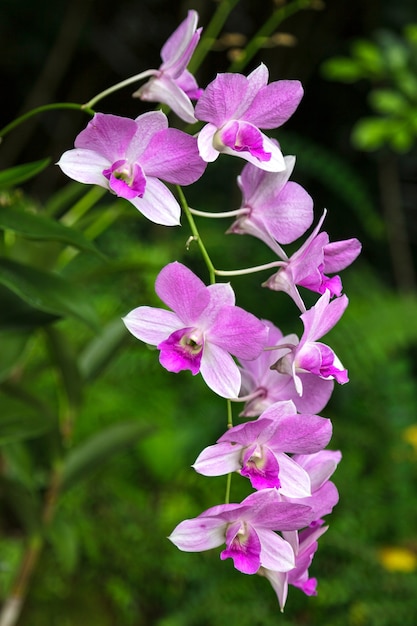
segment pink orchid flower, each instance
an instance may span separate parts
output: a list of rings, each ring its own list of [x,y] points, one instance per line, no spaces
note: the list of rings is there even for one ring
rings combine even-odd
[[[242,379],[240,394],[245,401],[244,410],[239,414],[243,417],[254,417],[259,415],[274,403],[283,401],[292,400],[300,413],[318,413],[327,405],[333,390],[334,384],[333,380],[324,380],[308,372],[299,372],[298,375],[301,381],[304,392],[300,397],[294,383],[293,377],[270,368],[276,363],[278,356],[286,354],[286,350],[265,349],[257,358],[247,361],[240,359],[240,368]],[[279,344],[283,338],[282,332],[270,321],[262,320],[269,330],[267,346],[273,347]]]
[[[256,167],[249,163],[244,167],[241,174],[238,178],[238,184],[242,192],[242,202],[237,219],[226,232],[236,234],[249,234],[262,240],[280,256],[285,254],[278,244],[284,244],[291,243],[304,234],[311,224],[313,219],[313,201],[307,192],[298,184],[289,180],[295,164],[295,156],[284,156],[285,169],[280,172],[267,172]]]
[[[272,82],[268,85],[268,69],[262,64],[247,77],[236,73],[221,73],[206,87],[195,108],[196,119],[207,122],[198,135],[198,145],[201,157],[208,162],[214,161],[220,153],[238,156],[266,171],[275,172],[285,170],[284,158],[277,144],[262,133],[260,129],[272,129],[281,126],[295,111],[303,95],[303,88],[298,80],[284,80]]]
[[[169,538],[178,548],[184,551],[194,552],[208,550],[226,543],[226,549],[221,552],[220,559],[232,558],[236,569],[246,574],[254,574],[262,567],[273,570],[288,571],[294,568],[295,564],[294,552],[290,544],[274,531],[295,530],[308,525],[311,521],[311,508],[302,505],[280,502],[276,489],[266,489],[253,493],[239,504],[225,504],[212,507],[193,519],[184,520],[174,530]]]
[[[281,611],[283,611],[285,606],[288,593],[288,585],[294,586],[300,589],[308,596],[313,596],[317,595],[317,579],[309,577],[309,569],[318,546],[318,538],[327,531],[328,526],[324,526],[324,520],[320,520],[312,523],[309,527],[299,532],[295,531],[283,533],[283,535],[293,548],[295,556],[295,567],[291,570],[287,572],[269,570],[265,568],[261,567],[258,573],[268,579],[272,586],[277,596]]]
[[[162,63],[159,69],[154,71],[154,75],[132,95],[144,101],[156,102],[166,104],[184,121],[188,123],[195,123],[194,109],[191,100],[199,98],[203,90],[199,88],[193,75],[186,68],[199,41],[202,28],[197,28],[198,14],[195,10],[189,10],[187,16],[166,42],[161,50]]]
[[[330,420],[314,415],[305,415],[297,414],[295,405],[289,401],[274,404],[261,415],[257,420],[238,425],[230,429],[218,439],[217,444],[205,448],[198,457],[193,466],[196,471],[204,475],[211,476],[223,475],[235,471],[249,478],[253,487],[257,490],[274,487],[278,489],[280,494],[295,498],[303,498],[311,495],[310,479],[307,472],[286,453],[311,454],[320,450],[326,446],[331,438],[332,428]]]
[[[329,243],[329,235],[325,232],[318,233],[326,216],[325,210],[317,226],[302,246],[289,259],[280,255],[275,244],[271,245],[266,242],[283,260],[280,269],[262,285],[274,290],[286,292],[303,312],[306,308],[297,289],[297,285],[302,286],[314,292],[322,294],[328,290],[332,296],[340,296],[342,292],[342,284],[339,275],[330,277],[326,275],[338,272],[351,264],[359,256],[361,249],[361,243],[356,238]]]
[[[257,574],[265,576],[270,582],[277,595],[281,610],[283,612],[288,592],[288,584],[300,588],[307,596],[316,595],[317,579],[309,577],[308,570],[318,546],[317,540],[328,528],[320,518],[330,513],[338,500],[338,493],[336,487],[329,479],[335,470],[341,458],[341,451],[322,450],[316,453],[306,455],[298,454],[294,455],[293,460],[300,464],[308,473],[311,483],[312,497],[297,499],[288,499],[281,496],[282,500],[307,505],[313,508],[315,520],[306,528],[300,531],[285,531],[281,534],[292,546],[295,556],[295,568],[287,572],[268,570],[261,567]]]
[[[97,113],[75,140],[75,148],[64,153],[58,162],[59,166],[66,175],[79,182],[98,185],[129,201],[146,217],[153,222],[168,226],[179,225],[181,208],[171,192],[159,179],[179,185],[188,185],[200,178],[206,166],[199,156],[196,141],[193,137],[176,129],[169,128],[166,116],[161,112],[147,112],[134,120],[109,114]]]
[[[200,372],[207,385],[220,396],[232,399],[238,395],[241,383],[240,370],[231,355],[241,358],[251,359],[259,355],[265,344],[267,337],[267,330],[264,324],[254,316],[235,305],[235,296],[231,284],[219,283],[207,287],[192,271],[177,261],[163,268],[156,279],[155,289],[158,296],[172,311],[145,306],[139,307],[130,312],[123,320],[129,331],[137,338],[160,349],[160,362],[168,371],[175,372],[190,370],[194,375]]]
[[[347,371],[331,348],[325,344],[317,341],[329,331],[339,320],[343,314],[348,304],[348,298],[344,295],[330,302],[330,293],[327,289],[315,305],[300,316],[304,326],[304,333],[299,341],[297,335],[289,335],[278,342],[277,349],[282,348],[286,353],[278,358],[277,362],[272,367],[281,373],[292,376],[297,392],[300,396],[305,392],[300,374],[309,373],[325,380],[335,380],[341,384],[348,382]]]

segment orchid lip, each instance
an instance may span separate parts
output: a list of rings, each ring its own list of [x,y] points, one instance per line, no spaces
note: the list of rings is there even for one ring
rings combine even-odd
[[[193,375],[197,374],[200,370],[200,366],[204,347],[204,338],[202,332],[197,329],[191,328],[184,328],[173,332],[165,341],[160,343],[157,347],[160,351],[160,363],[170,371],[177,373],[183,370],[191,370]]]

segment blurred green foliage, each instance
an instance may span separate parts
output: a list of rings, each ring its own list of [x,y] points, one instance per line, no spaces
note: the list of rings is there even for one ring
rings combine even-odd
[[[398,153],[409,151],[416,141],[417,133],[417,24],[408,24],[400,34],[387,30],[382,30],[376,33],[375,40],[357,39],[351,45],[349,57],[336,56],[329,59],[322,65],[322,74],[326,79],[350,83],[366,79],[371,85],[368,100],[370,107],[376,115],[357,120],[352,132],[352,141],[357,148],[372,151],[386,145]]]

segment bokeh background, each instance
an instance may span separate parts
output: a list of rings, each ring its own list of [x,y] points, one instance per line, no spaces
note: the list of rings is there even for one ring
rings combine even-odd
[[[235,572],[231,561],[220,562],[218,552],[182,554],[166,538],[177,523],[221,501],[226,480],[198,477],[190,467],[201,449],[222,435],[226,418],[224,403],[188,372],[175,376],[161,369],[156,354],[124,333],[119,319],[137,305],[158,303],[152,287],[160,267],[176,258],[206,277],[197,247],[186,248],[187,226],[170,230],[147,223],[131,206],[105,195],[95,198],[85,215],[72,209],[86,189],[67,181],[54,163],[88,121],[80,111],[51,111],[30,119],[10,133],[0,146],[0,162],[2,169],[48,157],[52,163],[38,176],[21,185],[19,193],[38,212],[75,218],[80,229],[90,234],[108,261],[87,252],[65,257],[61,273],[82,287],[98,316],[103,337],[73,317],[53,323],[45,343],[44,320],[23,339],[12,366],[0,353],[0,420],[34,398],[61,412],[64,390],[71,410],[71,435],[57,443],[59,427],[51,420],[0,438],[0,601],[5,601],[12,588],[30,537],[34,537],[57,451],[65,457],[75,450],[85,457],[74,456],[31,581],[19,625],[26,626],[250,626],[277,624],[284,626],[414,626],[417,622],[417,398],[416,375],[417,308],[416,288],[417,192],[417,12],[414,0],[312,0],[272,32],[244,72],[266,62],[272,80],[291,78],[302,80],[306,94],[296,113],[277,135],[284,152],[298,157],[292,179],[303,185],[314,198],[316,220],[327,207],[326,229],[333,240],[357,237],[364,243],[361,258],[342,275],[351,306],[328,340],[350,372],[350,384],[337,388],[323,414],[334,421],[333,449],[341,449],[344,458],[334,477],[341,499],[329,521],[330,529],[322,538],[310,574],[320,580],[316,599],[291,588],[285,613],[281,616],[274,592],[264,579]],[[197,10],[205,27],[220,3],[209,0],[55,0],[0,0],[1,127],[31,108],[52,102],[82,102],[124,78],[160,64],[159,49],[191,7]],[[233,9],[196,76],[202,87],[239,58],[240,51],[282,2],[241,0]],[[234,160],[219,159],[186,195],[191,206],[207,210],[238,208],[241,197],[234,181],[242,166]],[[239,304],[261,317],[273,320],[284,332],[299,332],[296,308],[285,296],[260,288],[259,275],[233,280]],[[259,241],[223,235],[228,225],[198,222],[214,262],[226,269],[270,261],[271,255]],[[126,88],[100,102],[100,111],[133,117],[148,109]],[[48,244],[16,241],[15,255],[48,271],[57,251]],[[57,332],[66,342],[66,382],[62,387],[63,355],[50,349]],[[231,496],[237,500],[247,495],[247,485],[235,479]],[[2,304],[2,341],[10,331],[6,300]],[[120,422],[133,430],[130,442],[116,429]],[[97,444],[87,463],[88,441]]]

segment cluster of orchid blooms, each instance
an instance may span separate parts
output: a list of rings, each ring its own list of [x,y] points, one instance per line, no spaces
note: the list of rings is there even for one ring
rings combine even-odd
[[[326,406],[336,382],[347,383],[347,372],[333,350],[319,340],[339,321],[348,303],[337,272],[349,265],[360,253],[360,243],[355,239],[329,243],[328,233],[320,231],[326,213],[297,252],[288,257],[281,246],[296,241],[313,223],[313,201],[299,184],[289,181],[296,157],[283,155],[277,142],[265,135],[261,129],[276,129],[294,113],[304,93],[298,80],[281,80],[268,84],[268,69],[262,64],[248,75],[222,72],[202,91],[186,68],[200,37],[197,12],[191,12],[163,46],[161,68],[144,72],[138,78],[151,77],[134,95],[144,100],[166,104],[186,123],[204,122],[195,136],[169,127],[166,115],[159,110],[145,113],[133,119],[98,112],[75,140],[75,148],[63,153],[58,165],[71,179],[101,186],[132,203],[149,221],[168,226],[180,224],[181,206],[164,182],[182,186],[192,184],[202,176],[207,166],[221,154],[238,156],[247,162],[237,181],[243,197],[239,210],[213,215],[235,218],[227,233],[249,234],[262,240],[279,259],[258,268],[216,273],[225,276],[272,268],[274,273],[263,286],[287,293],[299,308],[304,331],[300,339],[294,333],[284,337],[272,321],[261,320],[236,305],[234,292],[229,282],[206,285],[192,271],[177,261],[161,269],[154,288],[167,309],[140,305],[123,318],[127,328],[136,338],[158,348],[160,364],[170,372],[191,371],[193,375],[200,373],[210,389],[225,399],[245,403],[240,416],[247,420],[227,430],[215,444],[203,449],[192,467],[205,476],[218,476],[238,472],[249,480],[254,491],[240,503],[223,503],[179,524],[168,538],[183,551],[201,551],[225,545],[220,559],[232,558],[236,569],[244,573],[265,575],[274,588],[282,611],[290,583],[310,595],[316,594],[316,581],[308,572],[319,538],[327,529],[323,519],[338,501],[338,491],[330,479],[341,457],[340,452],[325,449],[332,436],[331,420],[317,415]],[[298,287],[320,294],[316,304],[307,310]],[[208,215],[197,210],[188,209],[197,215]]]

